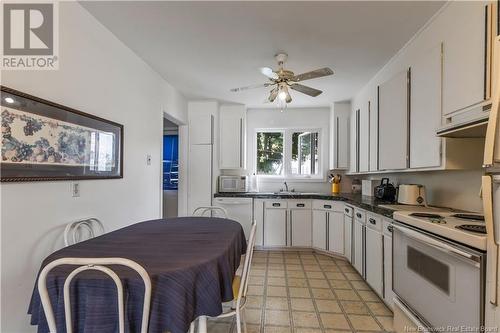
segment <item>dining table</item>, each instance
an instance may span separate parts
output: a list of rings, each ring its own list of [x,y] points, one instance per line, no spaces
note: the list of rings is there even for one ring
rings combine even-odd
[[[124,258],[135,261],[145,269],[151,280],[151,298],[148,333],[187,333],[191,324],[196,318],[202,318],[202,324],[206,325],[206,317],[215,317],[222,313],[222,304],[233,300],[232,282],[247,246],[244,231],[239,223],[230,219],[210,217],[180,217],[152,220],[133,224],[97,237],[61,249],[51,254],[42,262],[39,273],[48,263],[61,258]],[[101,272],[88,270],[78,275],[72,282],[69,290],[73,323],[73,332],[111,333],[118,332],[117,288],[113,281]],[[126,332],[140,332],[145,287],[142,278],[132,269],[118,265],[108,266],[119,276],[124,289],[125,321]],[[63,295],[63,287],[66,277],[77,267],[73,265],[64,265],[53,268],[46,277],[46,285],[56,321],[57,332],[66,332]],[[36,281],[29,306],[28,312],[31,316],[31,325],[37,325],[37,333],[47,333],[49,330]]]

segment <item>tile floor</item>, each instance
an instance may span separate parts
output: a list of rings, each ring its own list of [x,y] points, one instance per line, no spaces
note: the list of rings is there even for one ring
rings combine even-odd
[[[245,309],[248,333],[316,333],[355,332],[392,332],[393,314],[362,279],[347,261],[311,252],[255,251],[248,291],[248,303]],[[227,319],[208,322],[208,333],[223,333],[236,332],[234,321]]]

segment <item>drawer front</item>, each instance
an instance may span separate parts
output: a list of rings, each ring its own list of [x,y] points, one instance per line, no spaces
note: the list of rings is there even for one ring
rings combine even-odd
[[[279,200],[266,200],[265,203],[265,208],[268,209],[287,209],[287,200],[281,200],[277,199]]]
[[[347,217],[352,217],[354,212],[354,208],[348,205],[344,205],[344,215],[349,216]]]
[[[356,208],[354,208],[354,217],[355,219],[364,223],[365,223],[366,219],[366,212],[363,210]]]
[[[392,236],[393,227],[392,226],[392,220],[388,219],[384,219],[383,222],[383,233],[388,236]]]
[[[314,209],[324,210],[335,211],[343,212],[343,208],[344,204],[343,203],[339,201],[327,200],[313,200],[312,207]]]
[[[288,200],[287,204],[289,209],[311,209],[312,203],[311,205],[311,200]]]
[[[368,213],[367,215],[366,213],[366,225],[371,229],[382,232],[383,223],[383,219],[382,216]]]

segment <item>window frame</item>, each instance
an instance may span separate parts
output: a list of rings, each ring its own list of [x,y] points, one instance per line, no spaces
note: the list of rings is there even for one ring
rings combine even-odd
[[[325,181],[326,179],[324,172],[323,161],[325,149],[324,144],[322,129],[315,127],[290,127],[284,128],[255,128],[253,135],[253,143],[254,147],[252,153],[252,162],[253,172],[260,178],[272,181],[282,181],[286,180],[303,181]],[[317,174],[313,175],[307,175],[291,174],[292,146],[293,142],[292,137],[294,132],[314,132],[318,133],[318,167]],[[275,133],[277,132],[283,133],[283,174],[279,175],[262,175],[257,173],[257,133]]]

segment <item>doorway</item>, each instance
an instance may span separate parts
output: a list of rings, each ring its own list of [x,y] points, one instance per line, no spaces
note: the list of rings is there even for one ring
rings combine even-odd
[[[163,165],[162,168],[163,172],[162,176],[163,198],[163,218],[178,217],[178,202],[179,198],[178,194],[179,180],[179,129],[178,125],[165,118],[163,120],[163,146],[162,161]]]

